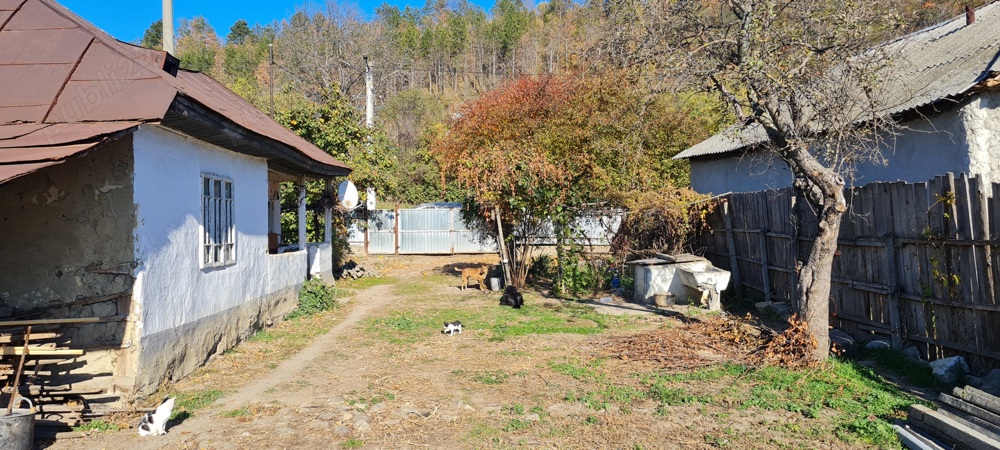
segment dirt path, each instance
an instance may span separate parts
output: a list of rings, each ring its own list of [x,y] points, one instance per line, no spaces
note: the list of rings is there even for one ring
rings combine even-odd
[[[359,384],[367,367],[363,355],[352,355],[344,339],[360,321],[399,299],[386,284],[359,291],[354,297],[354,303],[348,314],[326,333],[318,337],[307,347],[281,363],[264,377],[251,381],[236,392],[225,396],[206,409],[198,411],[195,416],[171,427],[167,436],[139,438],[132,430],[115,433],[96,434],[84,440],[69,439],[55,442],[49,449],[69,449],[90,448],[131,450],[175,448],[252,448],[252,435],[240,435],[241,439],[234,439],[232,428],[221,422],[232,422],[219,417],[229,411],[260,408],[279,420],[267,421],[276,429],[283,427],[290,430],[303,420],[302,411],[311,409],[341,412],[350,409],[344,400],[344,394],[365,387]],[[326,398],[317,398],[315,389],[305,390],[301,387],[318,384]],[[318,413],[329,421],[334,415],[327,413]],[[279,448],[267,446],[259,448]]]

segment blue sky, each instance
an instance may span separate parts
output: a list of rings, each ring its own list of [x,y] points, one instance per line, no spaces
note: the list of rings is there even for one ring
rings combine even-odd
[[[252,26],[256,23],[265,25],[291,16],[298,7],[309,5],[316,7],[326,1],[298,0],[173,0],[175,26],[178,19],[204,16],[216,31],[220,38],[224,38],[235,21],[243,18]],[[139,40],[150,24],[162,16],[162,0],[56,0],[75,13],[122,41],[131,42]],[[368,18],[374,16],[374,9],[383,3],[392,4],[402,8],[406,6],[423,7],[426,2],[422,0],[347,0],[340,3],[356,5]],[[479,5],[488,11],[492,6],[495,0],[470,0],[471,3]]]

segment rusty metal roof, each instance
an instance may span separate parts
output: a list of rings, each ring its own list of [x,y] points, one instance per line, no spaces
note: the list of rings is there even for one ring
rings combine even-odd
[[[878,112],[887,116],[913,111],[947,100],[956,100],[973,91],[982,82],[1000,73],[1000,2],[994,2],[975,11],[976,21],[968,25],[964,15],[884,44],[893,60],[880,74],[886,82],[878,107]],[[674,160],[727,153],[764,143],[768,138],[763,128],[754,122],[744,126],[736,125],[676,155]]]
[[[197,137],[232,150],[267,158],[271,169],[291,174],[318,177],[346,175],[351,171],[347,166],[279,124],[216,81],[201,73],[176,70],[169,66],[177,61],[164,52],[147,49],[118,41],[51,0],[0,0],[0,79],[5,84],[0,94],[0,183],[64,160],[142,123],[179,124],[178,131],[198,130]],[[189,99],[181,104],[205,108],[200,122],[174,117],[187,111],[177,107],[180,98]]]

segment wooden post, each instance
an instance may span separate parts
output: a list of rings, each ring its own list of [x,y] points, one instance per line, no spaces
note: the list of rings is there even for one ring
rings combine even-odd
[[[324,243],[333,243],[332,234],[332,206],[328,204],[324,204]],[[331,184],[329,179],[325,179],[325,190],[328,195],[331,190]]]
[[[394,230],[394,254],[399,256],[400,242],[400,210],[398,202],[395,207]]]
[[[9,402],[6,411],[6,415],[11,415],[15,401],[19,394],[19,388],[20,376],[23,370],[25,359],[28,353],[29,344],[31,329],[31,325],[28,325],[25,332],[23,349],[18,367],[16,371],[13,385],[11,391]]]
[[[791,203],[790,207],[792,216],[792,233],[790,245],[790,249],[792,256],[790,259],[792,266],[791,279],[791,283],[789,295],[790,302],[793,311],[801,311],[800,307],[798,294],[799,274],[799,233],[801,221],[799,216],[797,196],[793,194],[790,197]]]
[[[508,255],[504,238],[500,215],[499,211],[499,207],[495,205],[494,208],[494,215],[497,223],[498,231],[498,245],[500,253],[502,270],[504,275],[505,285],[510,285],[513,277],[510,271]]]
[[[298,184],[299,189],[298,198],[298,232],[299,248],[302,252],[306,250],[307,236],[306,211],[306,187],[304,178],[300,177]]]
[[[772,296],[769,278],[769,266],[767,254],[767,242],[766,229],[761,229],[759,235],[760,256],[762,276],[762,287],[764,292],[765,300],[769,302],[772,301]]]
[[[890,329],[890,339],[892,348],[899,351],[902,347],[902,329],[900,313],[899,295],[896,253],[894,238],[893,234],[888,234],[886,238],[884,247],[886,252],[885,263],[885,272],[888,276],[888,285],[890,292],[888,298],[888,302]]]
[[[742,281],[740,275],[734,234],[729,199],[723,203],[723,219],[726,230],[726,236],[730,262],[730,270],[737,296],[742,297],[744,294]]]

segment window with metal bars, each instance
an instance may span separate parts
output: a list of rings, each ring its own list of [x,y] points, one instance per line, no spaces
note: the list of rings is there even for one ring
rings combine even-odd
[[[236,260],[235,243],[235,234],[233,201],[234,197],[232,180],[213,175],[202,174],[203,190],[203,212],[202,263],[203,267],[216,267],[235,264]]]

